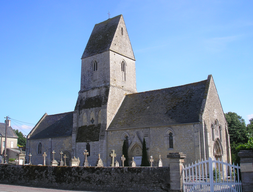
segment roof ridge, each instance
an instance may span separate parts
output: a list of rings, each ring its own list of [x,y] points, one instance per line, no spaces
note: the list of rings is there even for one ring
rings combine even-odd
[[[119,15],[118,15],[112,18],[108,18],[108,19],[103,21],[96,24],[95,25],[95,26],[101,24],[105,22],[107,22],[111,20],[116,19],[118,17],[122,16],[122,14],[121,14]]]
[[[66,112],[54,114],[48,115],[46,116],[54,116],[66,114],[75,112],[73,111],[69,111],[71,112]]]
[[[208,79],[204,80],[192,83],[182,85],[176,86],[165,88],[158,89],[147,91],[139,92],[135,93],[127,94],[127,96],[130,95],[139,94],[152,92],[156,91],[160,91],[170,89],[184,87],[196,84],[203,83],[207,81],[207,80]]]

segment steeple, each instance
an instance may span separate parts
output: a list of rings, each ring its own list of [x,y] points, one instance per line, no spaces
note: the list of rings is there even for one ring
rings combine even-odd
[[[82,57],[82,59],[98,54],[102,53],[109,50],[114,51],[134,60],[135,60],[134,54],[131,45],[129,37],[126,28],[123,17],[122,15],[119,15],[115,17],[102,22],[95,25],[91,35],[84,51]]]
[[[128,91],[132,92],[136,92],[135,64],[135,59],[131,44],[125,24],[122,14],[113,18],[107,20],[103,22],[96,24],[92,32],[82,56],[82,64],[81,85],[80,92],[88,91],[95,88],[109,86],[115,86]]]
[[[105,133],[125,97],[125,95],[136,92],[135,58],[122,14],[120,15],[100,23],[96,24],[92,32],[82,56],[81,83],[80,89],[73,117],[72,146],[73,157],[78,152],[80,145],[82,149],[86,147],[87,143],[91,143],[91,150],[97,149],[103,159],[107,158],[105,140],[106,135]],[[91,153],[91,158],[98,158]]]

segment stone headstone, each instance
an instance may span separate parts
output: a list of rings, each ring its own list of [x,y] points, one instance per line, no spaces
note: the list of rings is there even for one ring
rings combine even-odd
[[[46,159],[47,155],[45,151],[42,156],[43,156],[44,159],[43,164],[45,167],[46,163]]]
[[[55,160],[54,159],[51,163],[51,166],[58,166],[58,162]]]
[[[53,159],[51,163],[52,166],[58,166],[58,163],[54,158],[55,151],[53,149],[52,153],[53,155]]]
[[[63,157],[64,159],[64,166],[67,166],[66,162],[67,156],[65,153]]]
[[[119,163],[116,159],[115,166],[115,167],[119,167]]]
[[[123,168],[124,166],[124,162],[126,159],[123,154],[121,158],[122,166]]]
[[[150,156],[150,166],[152,167],[154,161],[153,156]]]
[[[33,154],[29,153],[29,165],[32,165],[31,160],[32,155]]]
[[[89,152],[87,152],[86,148],[84,152],[85,159],[84,163],[84,167],[88,167],[89,165],[87,157],[89,154]]]
[[[77,159],[74,155],[74,159],[73,157],[71,161],[71,166],[74,167],[79,166],[80,165],[80,161],[79,156]]]
[[[161,155],[159,155],[159,158],[158,167],[163,167],[163,164],[161,159]]]
[[[115,150],[110,151],[112,152],[110,155],[112,159],[111,167],[114,167],[114,159],[116,156]]]
[[[60,166],[63,166],[64,164],[63,160],[62,159],[63,152],[61,150],[60,154],[61,158],[60,162]]]
[[[99,158],[98,156],[97,167],[103,167],[103,162],[101,158],[100,159],[100,154],[98,154]]]
[[[132,157],[131,167],[136,167],[136,164],[134,160],[134,157]]]

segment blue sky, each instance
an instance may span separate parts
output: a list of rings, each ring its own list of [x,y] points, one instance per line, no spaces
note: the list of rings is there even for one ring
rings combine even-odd
[[[105,1],[67,0],[45,0],[41,1],[27,0],[1,0],[0,5],[0,67],[1,71],[0,80],[1,84],[0,105],[0,122],[4,122],[4,117],[8,115],[12,119],[12,127],[21,130],[24,134],[28,134],[32,126],[37,123],[44,113],[53,114],[73,111],[75,106],[80,86],[81,64],[81,57],[94,25],[108,19],[108,11],[112,17],[123,14],[136,59],[137,88],[139,92],[176,86],[205,80],[209,74],[213,75],[224,112],[235,112],[244,118],[247,124],[249,118],[253,118],[253,91],[252,87],[253,77],[253,1],[199,0],[158,0],[154,1],[148,0],[109,0]]]

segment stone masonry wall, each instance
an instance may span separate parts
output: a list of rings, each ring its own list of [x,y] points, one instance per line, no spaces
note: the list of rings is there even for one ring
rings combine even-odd
[[[74,190],[105,191],[170,191],[170,172],[168,167],[156,168],[146,167],[148,168],[102,168],[90,167],[86,168],[82,167],[62,167],[40,166],[27,166],[5,165],[0,165],[0,183],[30,186],[63,189]]]
[[[205,123],[207,132],[206,137],[206,142],[208,142],[205,147],[206,147],[205,152],[206,150],[206,158],[210,157],[215,158],[214,155],[214,144],[217,139],[219,139],[221,143],[222,147],[222,160],[224,161],[231,162],[230,154],[230,150],[229,137],[227,125],[223,110],[221,104],[216,88],[214,81],[211,75],[208,78],[210,82],[209,87],[209,89],[207,97],[207,101],[205,105],[205,109],[203,113],[202,118],[203,126]],[[215,129],[213,137],[212,135],[212,125]],[[222,128],[220,133],[218,127]],[[217,122],[218,125],[216,125],[216,120]]]

